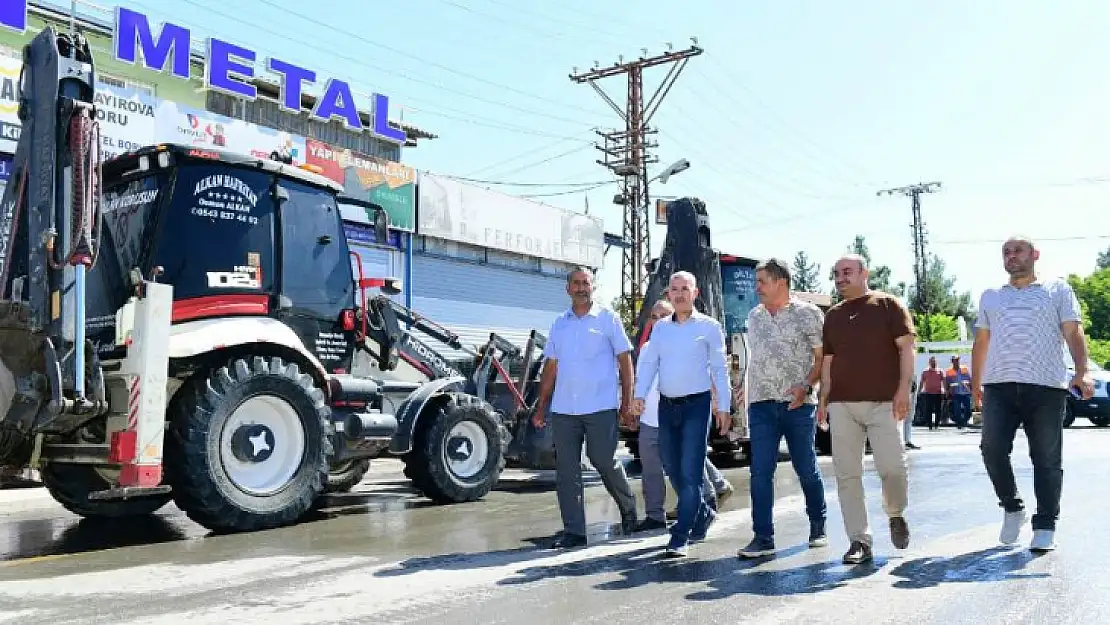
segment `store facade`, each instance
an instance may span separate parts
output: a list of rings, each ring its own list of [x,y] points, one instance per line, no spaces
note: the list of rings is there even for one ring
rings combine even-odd
[[[569,308],[565,277],[573,266],[600,267],[604,250],[604,234],[601,219],[463,184],[443,176],[421,173],[418,186],[417,233],[413,246],[412,271],[413,307],[420,313],[458,333],[466,345],[482,345],[493,330],[515,344],[523,346],[533,328],[547,334],[554,318]]]

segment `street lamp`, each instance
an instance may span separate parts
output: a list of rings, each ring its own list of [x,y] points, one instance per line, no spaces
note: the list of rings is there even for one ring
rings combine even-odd
[[[675,162],[653,178],[650,180],[653,181],[657,180],[662,184],[666,184],[669,178],[690,168],[690,162],[686,159],[682,158]]]

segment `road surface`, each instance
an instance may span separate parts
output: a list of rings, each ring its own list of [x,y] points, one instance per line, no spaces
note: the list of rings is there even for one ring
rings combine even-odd
[[[211,536],[172,508],[145,522],[104,524],[79,522],[53,504],[40,489],[0,492],[0,622],[21,625],[103,623],[218,625],[261,622],[270,625],[385,623],[780,623],[1110,623],[1110,577],[1103,572],[1110,550],[1105,539],[1110,483],[1106,478],[1110,430],[1078,427],[1065,432],[1065,491],[1057,552],[1035,557],[1025,549],[997,547],[1000,514],[978,456],[978,432],[918,432],[915,439],[924,449],[911,452],[911,544],[905,552],[893,550],[882,516],[877,478],[868,478],[869,506],[876,539],[874,564],[851,567],[839,563],[846,548],[829,460],[821,459],[829,502],[831,546],[820,550],[805,547],[807,522],[790,465],[780,464],[776,522],[780,554],[754,563],[737,560],[734,552],[751,537],[744,468],[725,472],[738,488],[704,544],[694,546],[686,560],[662,560],[663,534],[614,536],[618,513],[599,484],[587,489],[592,544],[584,549],[556,553],[543,544],[560,527],[550,476],[515,473],[482,503],[433,507],[409,492],[394,463],[380,462],[358,493],[332,498],[319,518],[294,527],[243,535]],[[1032,499],[1031,474],[1025,443],[1020,434],[1014,452],[1021,490]]]

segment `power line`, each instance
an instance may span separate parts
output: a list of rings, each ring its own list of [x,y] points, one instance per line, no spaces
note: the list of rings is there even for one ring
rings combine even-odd
[[[260,31],[291,41],[344,60],[408,81],[421,84],[476,101],[562,122],[571,123],[584,127],[594,126],[581,120],[563,117],[546,112],[513,105],[506,102],[484,97],[456,89],[448,89],[433,81],[423,79],[401,72],[369,63],[361,59],[344,54],[333,48],[327,48],[303,39],[291,38],[288,33],[283,33],[251,21],[250,26]],[[424,112],[459,121],[478,124],[475,120],[485,119],[491,122],[483,125],[539,136],[559,137],[559,135],[535,131],[526,127],[503,124],[498,121],[480,117],[468,112],[456,110],[408,96],[405,100],[415,102],[424,102],[430,105]],[[186,3],[214,14],[239,22],[239,18],[213,8],[196,3],[195,0],[181,0]],[[438,113],[436,109],[453,112],[466,116],[465,118],[456,118],[446,114]],[[215,32],[210,28],[205,28],[211,32]]]
[[[551,103],[550,99],[525,90],[492,81],[477,75],[450,67],[442,64],[387,45],[324,22],[310,16],[293,11],[286,7],[271,0],[257,0],[257,1],[275,8],[285,13],[304,20],[347,35],[361,42],[440,69],[447,72],[494,87],[540,101],[549,106]],[[559,107],[564,108],[571,108],[594,115],[596,111],[575,105],[560,102]]]
[[[529,149],[486,166],[469,172],[463,175],[470,176],[475,176],[483,172],[491,170],[495,170],[503,165],[516,162],[520,159],[556,146],[569,141],[579,141],[586,145],[592,145],[592,142],[585,139],[569,138],[560,138],[553,142]]]
[[[1034,237],[1034,243],[1038,244],[1042,242],[1057,242],[1084,241],[1105,240],[1110,239],[1110,235],[1077,235],[1075,236],[1051,237]],[[984,244],[994,243],[999,244],[1004,243],[1009,239],[1005,238],[999,238],[995,239],[970,239],[944,240],[935,242],[936,244],[949,245]]]
[[[611,180],[597,183],[593,186],[582,188],[556,192],[536,194],[526,194],[518,196],[525,198],[549,197],[574,194],[577,193],[583,193],[605,186],[618,183],[618,180]]]

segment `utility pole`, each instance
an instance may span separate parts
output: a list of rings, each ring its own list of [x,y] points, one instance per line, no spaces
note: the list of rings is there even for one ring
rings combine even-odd
[[[613,202],[624,207],[623,237],[631,244],[622,251],[622,275],[621,296],[634,318],[639,312],[646,284],[645,265],[650,259],[650,235],[651,213],[649,206],[647,166],[659,160],[648,152],[658,144],[648,142],[648,136],[657,133],[648,124],[690,59],[703,53],[692,37],[693,45],[682,51],[673,51],[669,43],[667,53],[649,57],[645,48],[640,58],[626,63],[622,56],[610,67],[601,68],[596,61],[592,70],[580,73],[576,67],[569,78],[577,84],[588,83],[617,113],[625,123],[625,128],[605,133],[598,131],[602,143],[596,147],[605,157],[597,163],[607,168],[621,179],[621,190]],[[620,75],[627,75],[627,93],[625,107],[619,106],[597,82],[602,79]],[[670,66],[664,79],[645,103],[643,77],[644,69],[663,65]]]
[[[926,233],[924,221],[922,217],[920,197],[921,193],[933,193],[940,189],[941,182],[930,182],[877,191],[877,195],[891,195],[898,194],[909,196],[912,201],[912,214],[913,222],[911,227],[914,245],[915,268],[915,289],[920,309],[926,316],[925,339],[929,342],[932,338],[931,325],[929,317],[932,311],[932,302],[929,301],[927,289],[928,260],[926,248]]]

